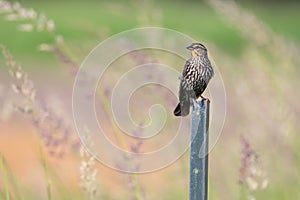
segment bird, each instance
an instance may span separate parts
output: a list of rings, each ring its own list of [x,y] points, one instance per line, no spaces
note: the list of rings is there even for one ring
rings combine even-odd
[[[190,106],[195,104],[197,99],[200,97],[203,99],[207,99],[202,96],[202,95],[214,74],[214,71],[211,63],[208,57],[207,48],[202,44],[197,42],[193,43],[186,48],[191,51],[191,56],[186,62],[181,77],[179,77],[180,81],[179,92],[179,102],[174,110],[173,114],[176,116],[181,116],[183,117],[188,115],[190,111]]]

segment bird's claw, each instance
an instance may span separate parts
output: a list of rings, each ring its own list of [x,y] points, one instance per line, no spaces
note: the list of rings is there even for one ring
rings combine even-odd
[[[206,98],[201,95],[202,96],[200,96],[202,100],[207,100],[207,98]]]

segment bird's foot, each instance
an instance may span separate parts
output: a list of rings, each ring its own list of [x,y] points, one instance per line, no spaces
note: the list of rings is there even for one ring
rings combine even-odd
[[[200,98],[201,96],[201,104],[204,104],[206,102],[210,102],[209,98],[206,98],[201,95]]]
[[[200,98],[201,96],[202,100],[207,100],[207,98],[206,98],[201,95]]]

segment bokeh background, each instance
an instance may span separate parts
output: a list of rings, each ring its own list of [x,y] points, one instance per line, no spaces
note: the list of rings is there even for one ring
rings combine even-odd
[[[172,165],[156,172],[141,175],[120,173],[94,161],[92,157],[82,149],[75,130],[71,110],[71,102],[72,88],[76,72],[81,62],[98,43],[115,34],[133,28],[151,26],[163,27],[182,32],[202,42],[208,47],[210,56],[221,72],[226,89],[227,99],[227,116],[220,139],[210,155],[209,174],[209,199],[231,200],[236,199],[300,199],[300,149],[299,122],[300,118],[299,91],[300,38],[299,13],[300,5],[299,1],[247,1],[243,0],[169,1],[142,0],[126,1],[23,1],[17,2],[0,0],[0,44],[2,54],[0,56],[0,199],[171,199],[188,199],[189,175],[189,152],[186,153]],[[138,152],[145,150],[141,141],[122,139],[130,150]],[[99,91],[99,99],[103,108],[109,110],[107,99],[110,87]],[[132,56],[133,62],[148,61],[144,57],[152,52]],[[112,139],[120,143],[117,131],[112,128]],[[184,62],[177,63],[169,60],[180,71]],[[176,102],[166,103],[167,109],[172,110]],[[107,128],[112,127],[110,117],[107,113]],[[168,59],[168,55],[163,55],[164,59]]]

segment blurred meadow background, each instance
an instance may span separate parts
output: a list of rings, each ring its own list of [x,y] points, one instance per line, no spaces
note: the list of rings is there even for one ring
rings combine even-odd
[[[154,26],[172,29],[188,35],[202,42],[208,47],[210,56],[221,72],[227,93],[227,108],[226,119],[221,137],[210,155],[209,174],[209,199],[216,200],[249,199],[300,200],[300,105],[298,101],[300,97],[300,33],[299,18],[300,1],[235,1],[231,0],[179,1],[138,0],[128,1],[115,0],[109,1],[10,1],[0,0],[0,192],[0,200],[67,199],[83,199],[134,200],[155,199],[174,200],[188,199],[189,177],[189,152],[186,153],[172,165],[156,172],[138,175],[117,172],[97,162],[82,148],[75,130],[71,109],[72,88],[76,72],[82,61],[98,43],[115,34],[132,28]],[[143,143],[128,140],[127,145],[133,151],[143,151]],[[105,89],[99,98],[105,109],[107,102]],[[167,110],[172,110],[176,103],[175,99],[166,104]],[[183,61],[177,64],[169,60],[181,72]],[[138,60],[140,53],[133,57]],[[107,120],[107,127],[111,121]]]

